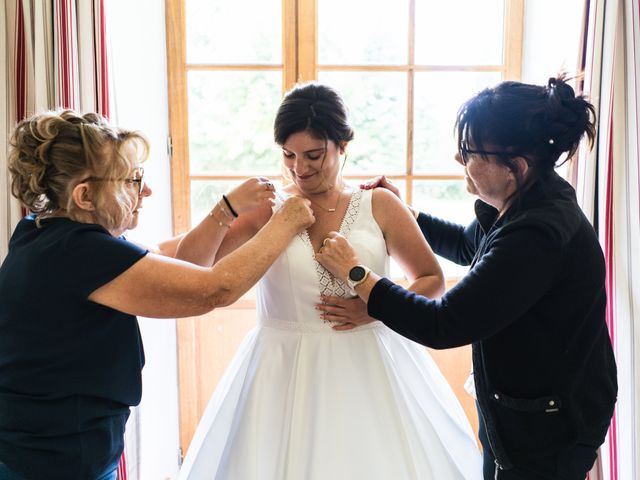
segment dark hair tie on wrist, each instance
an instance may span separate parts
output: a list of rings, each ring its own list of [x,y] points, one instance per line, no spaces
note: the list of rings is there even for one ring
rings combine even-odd
[[[222,197],[224,201],[229,209],[233,216],[237,218],[238,216],[237,212],[232,207],[230,202],[225,194],[223,194]]]

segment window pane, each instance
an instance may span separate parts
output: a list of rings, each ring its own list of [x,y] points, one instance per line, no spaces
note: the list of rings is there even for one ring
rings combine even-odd
[[[242,180],[224,181],[201,181],[197,180],[191,182],[191,222],[192,226],[196,225],[211,211],[214,206],[220,199],[222,194],[226,193],[232,188],[239,184]]]
[[[408,0],[389,1],[385,0],[318,0],[318,61],[319,65],[334,64],[403,64],[407,62],[408,54]]]
[[[235,0],[232,4],[227,0],[186,0],[186,42],[188,63],[265,63],[278,64],[282,63],[282,0]]]
[[[348,147],[348,158],[344,172],[348,174],[370,175],[382,173],[404,173],[406,169],[406,99],[407,95],[406,74],[393,72],[319,72],[319,81],[335,88],[342,96],[349,110],[351,120],[355,133],[354,140]]]
[[[440,173],[445,172],[462,173],[462,168],[453,158],[456,151],[454,128],[457,111],[463,103],[484,88],[494,85],[501,80],[501,74],[497,72],[417,72],[415,76],[414,93],[414,172],[419,173]]]
[[[475,197],[466,192],[466,185],[464,180],[456,181],[414,181],[413,200],[412,204],[419,210],[455,223],[466,225],[474,219],[474,211],[473,206]],[[438,257],[446,277],[456,277],[464,275],[469,268],[460,266],[442,258]]]
[[[282,81],[280,72],[213,72],[191,71],[188,76],[189,122],[189,148],[191,173],[201,173],[206,174],[242,172],[280,172],[280,154],[273,140],[273,121],[281,99],[281,88]]]
[[[416,37],[415,58],[416,64],[449,65],[497,65],[502,63],[504,20],[504,0],[451,0],[446,2],[439,0],[416,0]]]

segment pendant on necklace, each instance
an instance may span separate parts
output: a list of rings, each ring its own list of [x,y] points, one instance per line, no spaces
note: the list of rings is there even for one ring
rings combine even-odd
[[[336,208],[332,208],[328,209],[328,212],[335,212],[336,210]]]

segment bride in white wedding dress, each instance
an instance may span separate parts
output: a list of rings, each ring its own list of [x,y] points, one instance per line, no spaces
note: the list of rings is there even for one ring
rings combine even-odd
[[[397,479],[470,480],[482,478],[481,456],[466,416],[442,374],[424,348],[398,335],[377,321],[352,330],[338,331],[333,327],[362,310],[359,298],[337,302],[334,315],[326,315],[316,308],[322,297],[352,297],[351,288],[339,281],[317,263],[314,256],[329,231],[339,231],[349,239],[361,260],[379,274],[388,276],[390,253],[403,269],[414,291],[434,297],[443,292],[442,272],[410,213],[394,195],[384,189],[351,190],[340,177],[340,156],[353,136],[341,98],[329,87],[309,83],[288,92],[275,118],[275,141],[282,146],[284,164],[293,182],[278,192],[273,209],[278,209],[286,195],[304,196],[312,202],[316,223],[295,238],[258,284],[257,326],[247,335],[213,395],[198,426],[178,478],[185,480],[223,479],[246,480],[386,480]],[[223,257],[253,236],[269,218],[273,210],[261,209],[235,219],[216,256]],[[232,204],[228,216],[223,222],[234,219]]]

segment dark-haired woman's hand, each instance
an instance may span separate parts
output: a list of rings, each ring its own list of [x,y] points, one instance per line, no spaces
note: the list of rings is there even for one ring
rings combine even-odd
[[[360,297],[352,298],[346,298],[330,296],[321,296],[321,303],[316,305],[316,309],[320,310],[323,319],[332,323],[335,330],[349,330],[361,325],[369,323],[376,320],[368,315],[366,303]]]
[[[275,203],[275,188],[273,183],[266,177],[253,177],[246,180],[229,192],[226,196],[234,212],[239,215],[246,212],[262,207],[267,206],[272,207]]]
[[[360,188],[367,190],[380,187],[387,189],[393,193],[402,200],[400,192],[398,188],[394,185],[392,181],[388,179],[385,175],[381,175],[360,184]]]
[[[319,250],[315,255],[317,261],[336,277],[346,283],[349,271],[354,266],[360,263],[352,246],[344,236],[337,232],[329,232],[324,240]]]
[[[380,175],[369,180],[365,182],[361,183],[360,188],[366,190],[377,188],[384,188],[388,190],[397,196],[401,201],[402,199],[399,189],[384,175]],[[407,204],[406,206],[410,211],[412,215],[416,218],[418,217],[419,211],[415,209],[411,206]]]

